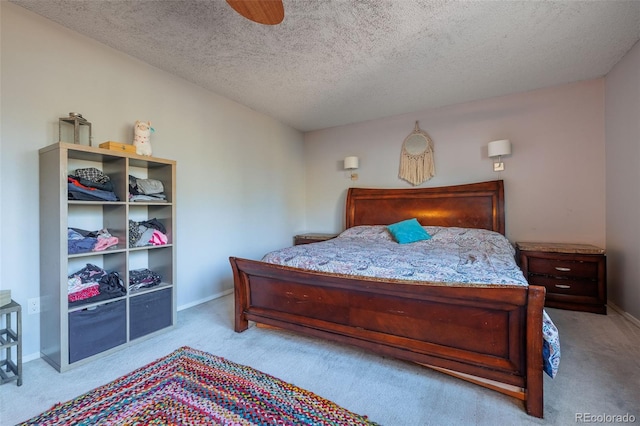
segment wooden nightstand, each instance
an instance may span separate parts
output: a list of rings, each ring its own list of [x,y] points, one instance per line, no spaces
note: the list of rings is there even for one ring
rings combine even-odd
[[[298,245],[318,242],[325,241],[336,237],[338,235],[336,234],[313,233],[303,234],[294,236],[294,245]]]
[[[606,286],[606,263],[605,250],[595,246],[580,244],[544,243],[516,242],[516,248],[518,261],[525,277],[531,285],[537,285],[546,287],[545,306],[557,308],[606,314],[607,291]]]

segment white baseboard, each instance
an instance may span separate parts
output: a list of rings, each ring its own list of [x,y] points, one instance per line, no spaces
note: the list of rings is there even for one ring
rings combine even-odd
[[[40,358],[40,353],[39,352],[35,353],[26,355],[23,354],[22,359],[23,364],[30,361]]]
[[[232,293],[234,289],[228,289],[221,292],[215,294],[211,296],[177,307],[178,312],[179,311],[193,307],[227,295]],[[41,357],[39,352],[35,352],[37,353],[27,354],[28,355],[23,354],[22,358],[22,362],[25,363],[37,359]]]
[[[631,323],[640,328],[640,320],[636,318],[627,312],[625,311],[614,303],[610,301],[607,301],[607,305],[617,312],[622,316],[630,321]]]
[[[217,299],[232,293],[233,289],[231,288],[207,297],[205,298],[194,301],[187,304],[181,305],[177,307],[178,312],[179,311],[193,307],[203,303],[209,302],[209,301]]]

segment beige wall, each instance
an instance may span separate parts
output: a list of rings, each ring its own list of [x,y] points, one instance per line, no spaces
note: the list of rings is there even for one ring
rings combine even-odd
[[[604,79],[597,79],[563,86],[475,102],[312,132],[305,135],[307,171],[307,231],[341,231],[344,225],[344,193],[352,183],[342,169],[342,159],[348,155],[360,156],[359,180],[352,185],[363,187],[393,187],[404,188],[412,186],[397,177],[401,145],[405,137],[412,132],[416,119],[434,141],[436,176],[420,186],[426,187],[501,179],[505,181],[507,237],[511,240],[588,243],[605,247]],[[505,172],[493,173],[491,160],[487,158],[486,144],[494,139],[510,139],[512,143],[512,156],[505,158]]]
[[[177,209],[178,307],[186,307],[219,295],[233,286],[228,256],[259,257],[267,251],[290,244],[292,235],[304,228],[304,166],[302,134],[270,118],[81,36],[3,0],[0,4],[1,18],[1,115],[0,246],[2,250],[0,287],[11,289],[14,298],[25,307],[28,299],[39,296],[38,233],[38,149],[58,141],[58,118],[79,110],[93,125],[95,143],[110,140],[130,142],[134,120],[151,120],[156,131],[151,138],[154,155],[177,160]],[[24,314],[24,357],[39,356],[39,316]]]
[[[609,299],[637,319],[640,319],[640,123],[640,42],[612,69],[606,78],[606,137],[607,141],[606,154],[606,193],[607,219],[608,279]]]

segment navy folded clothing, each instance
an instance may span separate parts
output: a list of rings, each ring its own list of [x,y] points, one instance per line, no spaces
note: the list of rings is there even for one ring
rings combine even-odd
[[[132,270],[129,271],[129,287],[130,291],[133,291],[145,288],[156,286],[161,283],[161,276],[157,273],[145,268],[140,269]]]
[[[96,188],[89,187],[82,184],[76,179],[68,175],[68,198],[76,200],[91,200],[114,201],[118,201],[118,198],[115,193],[111,191],[107,191]]]

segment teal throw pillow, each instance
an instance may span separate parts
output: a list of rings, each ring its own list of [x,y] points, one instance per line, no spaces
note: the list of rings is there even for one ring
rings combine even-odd
[[[406,220],[392,224],[387,226],[387,228],[397,242],[401,244],[411,243],[424,240],[427,240],[431,238],[430,234],[422,227],[416,218]]]

